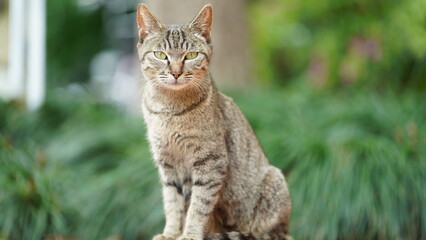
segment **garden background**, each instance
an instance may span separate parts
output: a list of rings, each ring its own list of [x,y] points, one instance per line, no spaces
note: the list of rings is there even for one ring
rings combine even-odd
[[[270,0],[226,1],[212,0],[213,8],[221,15],[239,18],[227,25],[244,30],[240,38],[225,40],[214,51],[239,45],[244,46],[244,52],[234,53],[228,58],[220,52],[214,57],[235,68],[235,81],[221,76],[220,69],[214,69],[220,88],[234,99],[248,118],[272,164],[281,168],[289,183],[293,207],[291,233],[295,239],[426,239],[426,0],[360,0],[324,1]],[[13,100],[0,99],[0,239],[20,240],[53,239],[149,239],[161,230],[164,223],[158,174],[152,162],[145,136],[146,130],[139,112],[140,84],[131,80],[140,78],[135,52],[136,34],[135,18],[136,0],[47,0],[46,101],[39,110],[28,111],[23,97]],[[190,20],[197,12],[171,7],[167,1],[157,1],[154,14],[161,15],[187,15]],[[6,12],[7,2],[0,1],[1,14]],[[194,9],[201,9],[201,1]]]

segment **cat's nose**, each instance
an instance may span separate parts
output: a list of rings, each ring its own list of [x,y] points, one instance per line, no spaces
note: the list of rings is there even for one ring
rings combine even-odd
[[[178,79],[181,74],[182,76],[182,72],[180,70],[178,71],[171,71],[171,76],[172,74],[174,78],[177,79]]]

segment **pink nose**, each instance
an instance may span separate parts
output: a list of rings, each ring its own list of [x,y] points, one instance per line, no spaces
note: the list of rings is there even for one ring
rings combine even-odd
[[[178,79],[181,74],[182,76],[182,72],[180,71],[172,71],[171,74],[171,76],[172,74],[174,78],[177,79]]]

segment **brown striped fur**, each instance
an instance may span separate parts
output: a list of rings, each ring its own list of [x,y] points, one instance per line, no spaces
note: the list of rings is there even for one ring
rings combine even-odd
[[[232,99],[218,92],[208,71],[212,50],[210,35],[212,19],[212,6],[206,5],[189,25],[171,26],[160,23],[149,10],[146,5],[139,4],[137,18],[140,40],[137,46],[142,71],[147,82],[143,94],[142,108],[148,131],[147,135],[155,162],[158,167],[163,187],[163,198],[166,222],[163,233],[155,236],[153,240],[182,240],[269,239],[273,240],[288,239],[288,227],[291,211],[290,197],[286,181],[280,170],[270,165],[249,123]],[[188,52],[199,53],[194,59],[186,59]],[[165,53],[165,58],[156,57],[155,52]]]

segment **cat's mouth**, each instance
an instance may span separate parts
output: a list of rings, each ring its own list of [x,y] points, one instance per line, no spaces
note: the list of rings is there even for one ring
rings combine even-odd
[[[180,89],[186,86],[188,82],[187,80],[179,78],[175,79],[176,78],[167,78],[165,79],[161,79],[161,82],[164,87],[172,89]]]
[[[163,88],[165,88],[173,90],[177,90],[181,89],[190,85],[194,78],[193,73],[189,72],[188,72],[175,77],[175,76],[168,74],[161,74],[157,76],[156,80],[154,80],[157,84]]]

